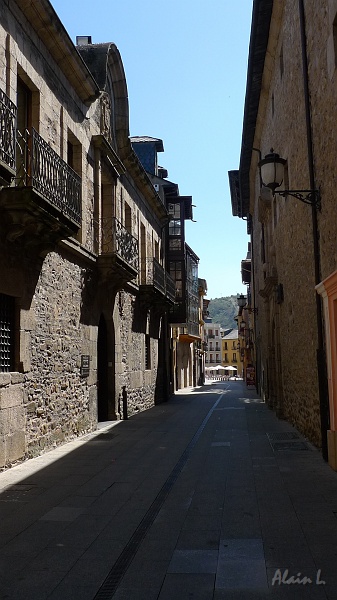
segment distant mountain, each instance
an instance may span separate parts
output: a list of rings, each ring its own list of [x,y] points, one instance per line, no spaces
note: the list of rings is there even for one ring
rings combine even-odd
[[[224,329],[231,328],[236,328],[237,324],[234,318],[238,313],[237,296],[235,295],[224,297],[211,299],[208,309],[209,311],[209,316],[214,323],[219,323]]]

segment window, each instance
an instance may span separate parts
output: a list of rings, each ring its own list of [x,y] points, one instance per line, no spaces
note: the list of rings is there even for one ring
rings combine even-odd
[[[169,272],[171,276],[175,282],[176,292],[176,297],[182,297],[182,262],[180,261],[171,261],[169,264]]]
[[[156,241],[154,243],[154,256],[158,261],[160,260],[159,243],[160,242]]]
[[[124,225],[126,230],[131,234],[132,234],[132,217],[131,208],[127,202],[125,202],[124,209]]]
[[[29,170],[30,168],[29,156],[30,146],[30,141],[29,136],[32,124],[32,94],[30,90],[20,78],[18,78],[17,83],[17,132],[18,140],[16,156],[16,167],[18,182],[17,180],[18,185],[27,186],[27,178],[30,174]]]
[[[70,130],[68,130],[67,149],[67,164],[82,178],[82,147],[79,141]]]
[[[67,163],[72,170],[81,178],[82,176],[82,147],[80,143],[70,130],[68,130],[67,147]],[[76,234],[76,238],[79,242],[83,242],[82,235],[82,225]],[[82,213],[82,206],[81,211]]]
[[[170,236],[174,235],[180,236],[181,234],[181,221],[177,219],[174,219],[169,222],[169,234]]]
[[[217,336],[218,338],[219,332],[218,334],[218,330],[215,330],[215,336]]]
[[[107,253],[112,252],[112,247],[113,241],[111,235],[111,220],[113,212],[114,200],[114,186],[108,183],[101,182],[101,219],[96,221],[94,221],[95,234],[94,241],[95,246],[94,246],[96,253]],[[100,236],[99,229],[101,227],[101,234]]]
[[[228,343],[226,342],[224,343],[225,349],[226,350],[228,350]]]
[[[168,212],[172,217],[176,219],[180,219],[181,214],[180,207],[180,203],[176,203],[178,204],[169,204],[168,207]]]
[[[147,270],[146,265],[147,265],[146,261],[147,257],[146,246],[146,231],[145,227],[143,223],[141,223],[140,226],[140,261],[141,269],[140,278],[141,284],[146,284],[147,280]]]
[[[15,316],[15,298],[4,294],[0,294],[0,372],[9,372],[14,370],[14,338]]]
[[[151,368],[151,354],[150,349],[151,351],[150,344],[150,336],[151,335],[147,334],[145,336],[145,370],[150,370]]]
[[[226,352],[225,357],[225,362],[228,363],[229,362],[228,359],[228,355]]]
[[[237,357],[236,353],[233,353],[233,362],[237,362]]]
[[[182,243],[180,238],[171,238],[173,239],[169,239],[169,250],[172,251],[181,251]]]

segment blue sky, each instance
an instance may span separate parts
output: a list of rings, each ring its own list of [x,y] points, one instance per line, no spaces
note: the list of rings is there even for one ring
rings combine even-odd
[[[156,0],[70,0],[50,0],[74,43],[77,35],[91,35],[93,43],[114,42],[120,51],[125,71],[128,89],[130,117],[130,134],[154,136],[163,140],[164,152],[159,157],[160,165],[168,170],[168,179],[178,184],[181,195],[189,195],[193,197],[195,223],[187,222],[186,241],[200,258],[199,276],[207,280],[209,299],[247,291],[241,280],[241,259],[246,258],[248,239],[245,222],[232,215],[227,171],[238,168],[240,153],[252,5],[253,0]]]

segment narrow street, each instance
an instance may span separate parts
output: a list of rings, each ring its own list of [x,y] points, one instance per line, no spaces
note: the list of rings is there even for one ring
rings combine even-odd
[[[242,381],[208,383],[204,387],[178,393],[170,401],[117,424],[106,424],[98,431],[0,474],[0,530],[1,600],[187,600],[336,599],[337,595],[337,475],[322,459],[320,453],[289,424],[278,419]]]

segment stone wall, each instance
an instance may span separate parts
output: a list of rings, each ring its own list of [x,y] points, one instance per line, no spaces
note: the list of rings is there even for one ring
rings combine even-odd
[[[117,294],[113,316],[115,324],[116,338],[116,397],[118,405],[117,411],[122,418],[122,407],[121,409],[123,386],[127,395],[127,414],[130,416],[155,405],[155,391],[158,375],[158,336],[159,332],[157,328],[157,337],[154,336],[154,330],[150,336],[151,370],[145,370],[145,335],[149,330],[149,323],[151,316],[151,311],[143,310],[134,294],[123,290]]]
[[[25,422],[25,412],[23,400],[23,388],[24,376],[19,373],[0,373],[0,467],[7,465],[20,459],[25,455],[26,449]]]
[[[313,228],[311,208],[290,196],[283,198],[278,196],[267,205],[259,200],[260,190],[259,173],[257,167],[252,173],[251,183],[254,190],[251,208],[254,226],[253,240],[254,286],[259,308],[256,333],[261,354],[260,381],[264,381],[263,395],[280,407],[281,414],[295,425],[316,444],[320,445],[321,436],[320,425],[318,377],[316,351],[318,343],[317,332],[315,278],[313,244]],[[310,188],[301,47],[300,25],[298,4],[288,0],[275,4],[254,142],[253,146],[260,149],[263,157],[272,149],[288,160],[284,188],[302,190]],[[328,2],[305,2],[305,8],[311,109],[316,186],[322,190],[322,211],[318,215],[322,279],[336,268],[336,225],[331,216],[335,211],[335,127],[331,120],[336,102],[336,73],[329,77],[327,56],[328,40],[332,33],[332,21],[328,22]],[[277,300],[277,288],[282,284],[283,298]],[[255,167],[259,156],[253,152],[253,162]],[[265,259],[262,251],[264,237]]]
[[[89,392],[94,384],[94,377],[80,377],[81,355],[92,356],[94,349],[90,337],[90,328],[81,322],[82,267],[59,254],[54,252],[49,254],[44,262],[42,272],[36,287],[31,309],[34,314],[35,327],[31,334],[31,371],[25,383],[25,401],[27,436],[27,449],[28,455],[39,453],[41,449],[61,443],[73,435],[91,430],[96,423],[96,408],[92,400],[93,394]]]
[[[152,184],[132,155],[127,122],[128,109],[127,94],[119,51],[112,49],[109,59],[110,77],[115,90],[111,92],[118,106],[112,116],[118,139],[112,148],[101,129],[101,107],[99,92],[59,22],[44,23],[49,36],[43,37],[38,20],[33,22],[30,3],[23,3],[20,11],[15,1],[5,0],[0,10],[0,87],[16,104],[18,76],[28,88],[27,98],[31,98],[32,125],[56,153],[55,160],[60,165],[63,159],[82,179],[81,225],[77,234],[73,222],[66,231],[67,240],[47,237],[66,218],[60,206],[48,206],[52,199],[43,196],[44,190],[33,191],[30,201],[39,217],[31,219],[29,228],[15,227],[12,236],[8,235],[7,220],[0,214],[0,293],[15,298],[15,372],[0,374],[0,467],[38,454],[97,426],[99,397],[97,386],[98,372],[98,331],[102,315],[109,330],[107,365],[109,418],[124,418],[120,408],[123,389],[127,396],[127,416],[155,405],[157,390],[161,388],[162,369],[158,371],[158,347],[160,316],[150,301],[145,306],[139,289],[140,279],[135,262],[161,256],[162,219],[166,211],[155,194]],[[130,243],[132,256],[123,256],[123,240],[118,240],[113,225],[116,217],[125,233],[140,241],[140,230],[145,231],[145,242],[139,250],[144,256],[136,256],[135,243]],[[151,366],[145,369],[145,337],[150,336]],[[41,163],[42,177],[48,186],[54,184],[47,167]],[[89,356],[89,376],[81,374],[82,356]],[[36,13],[36,19],[48,18],[41,5],[41,14]],[[63,43],[64,61],[57,60]],[[103,233],[109,236],[109,244],[102,244]],[[21,199],[22,188],[15,185],[17,197]],[[26,218],[26,205],[22,201],[21,212]],[[37,209],[41,192],[43,210]],[[43,246],[39,226],[44,230]]]

